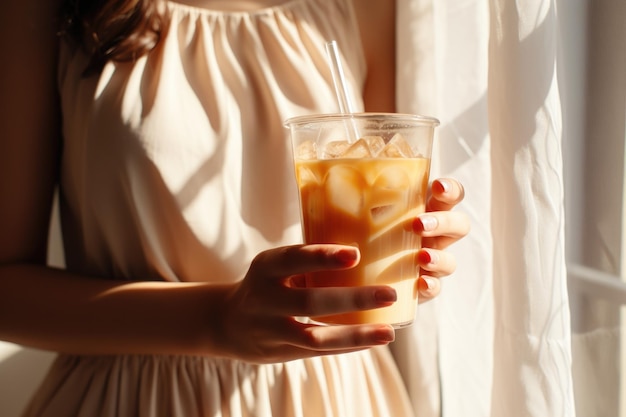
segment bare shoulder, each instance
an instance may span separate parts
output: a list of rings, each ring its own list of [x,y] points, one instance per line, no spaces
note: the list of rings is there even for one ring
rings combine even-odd
[[[0,4],[0,51],[3,63],[0,67],[0,153],[0,164],[2,171],[0,178],[0,239],[0,263],[15,260],[42,260],[45,254],[50,204],[56,178],[58,155],[60,143],[60,121],[56,77],[60,0],[2,0]]]

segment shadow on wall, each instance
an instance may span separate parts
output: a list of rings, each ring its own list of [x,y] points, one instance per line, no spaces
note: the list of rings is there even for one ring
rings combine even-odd
[[[22,347],[16,344],[0,341],[0,417],[19,417],[30,399],[44,378],[56,354],[51,352]],[[59,218],[58,203],[56,199],[53,208],[49,240],[49,247],[48,262],[51,266],[64,267],[64,256]]]
[[[0,361],[0,416],[5,417],[19,417],[30,398],[41,382],[55,357],[54,353],[25,348],[7,343],[0,343],[0,356],[4,356]]]
[[[0,341],[0,417],[19,417],[30,399],[42,381],[56,355],[55,353],[23,347],[8,342]],[[49,262],[53,266],[62,266],[64,257],[60,239],[60,230],[58,220],[58,212],[55,204],[55,210],[53,214],[53,223],[51,228]]]

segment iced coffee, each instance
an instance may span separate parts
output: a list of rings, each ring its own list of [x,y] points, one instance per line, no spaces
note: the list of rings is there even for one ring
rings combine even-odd
[[[302,222],[305,243],[337,243],[357,246],[361,253],[361,261],[356,267],[347,270],[312,273],[307,276],[307,286],[358,286],[379,284],[388,285],[396,289],[398,300],[391,306],[359,312],[312,318],[319,322],[341,324],[372,323],[389,323],[397,327],[407,326],[414,320],[418,294],[417,287],[418,269],[415,258],[420,246],[420,238],[412,229],[412,220],[424,210],[429,174],[431,148],[435,119],[406,115],[361,114],[348,116],[337,115],[292,119],[287,124],[292,128],[296,178],[300,194]]]

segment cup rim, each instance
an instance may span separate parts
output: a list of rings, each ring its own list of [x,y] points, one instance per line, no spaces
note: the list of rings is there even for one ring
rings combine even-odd
[[[440,124],[439,119],[429,116],[405,113],[375,112],[359,112],[357,113],[330,113],[302,115],[289,118],[284,121],[284,127],[290,127],[297,125],[307,124],[325,121],[336,121],[356,119],[365,120],[375,120],[383,118],[388,121],[405,122],[414,122],[435,127]]]

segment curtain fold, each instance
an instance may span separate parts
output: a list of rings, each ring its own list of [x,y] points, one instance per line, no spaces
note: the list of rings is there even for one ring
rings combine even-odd
[[[558,80],[556,76],[557,60],[558,19],[554,2],[544,1],[517,3],[501,0],[491,2],[491,26],[489,64],[489,111],[494,194],[492,219],[494,244],[494,297],[496,310],[493,405],[493,415],[502,415],[513,409],[525,410],[520,415],[566,416],[574,415],[571,363],[570,322],[565,263],[561,109]]]
[[[565,268],[561,107],[557,71],[558,18],[555,1],[460,0],[400,0],[398,18],[399,59],[398,111],[433,115],[441,120],[433,164],[433,176],[452,176],[461,180],[466,188],[466,198],[460,208],[469,214],[473,225],[469,236],[450,249],[458,258],[458,272],[445,279],[442,297],[419,308],[417,325],[399,335],[394,351],[404,373],[418,416],[510,417],[570,417],[575,415],[571,371],[571,344],[569,307]]]

